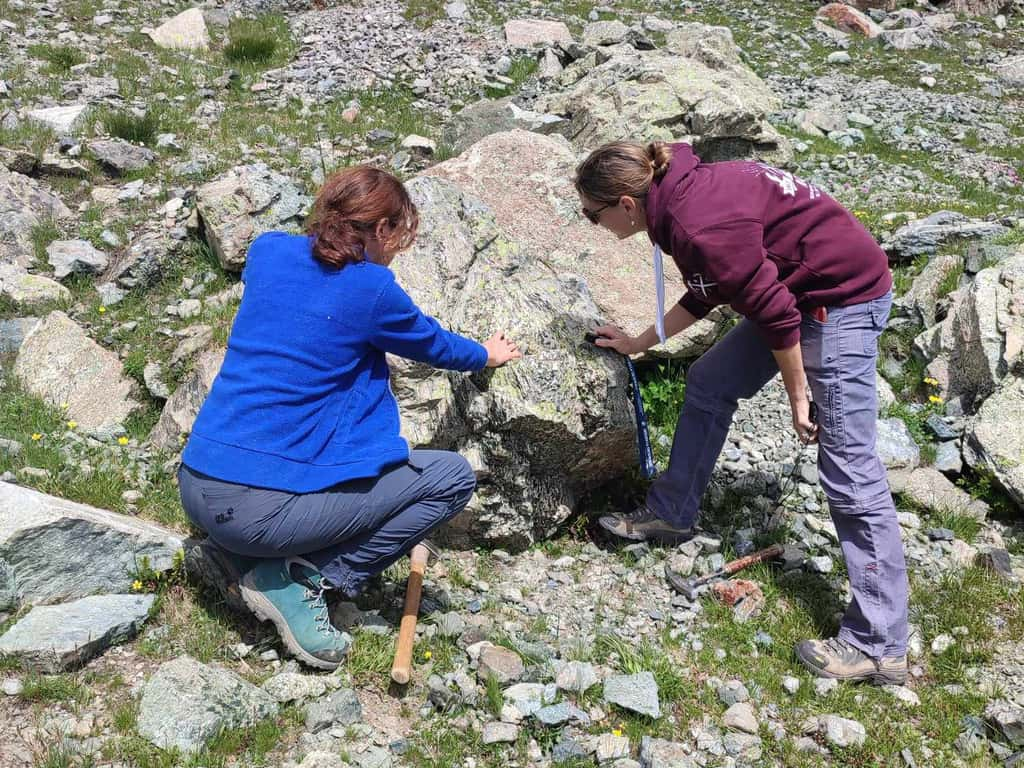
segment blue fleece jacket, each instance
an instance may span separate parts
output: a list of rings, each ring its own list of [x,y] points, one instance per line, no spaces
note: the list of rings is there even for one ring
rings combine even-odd
[[[408,445],[400,435],[399,408],[390,388],[386,352],[446,369],[469,371],[485,368],[488,353],[481,344],[443,329],[438,322],[420,311],[388,268],[366,261],[337,269],[322,264],[312,257],[311,238],[272,231],[257,238],[250,248],[244,273],[245,292],[232,329],[223,365],[196,420],[182,460],[194,470],[228,482],[298,493],[320,490],[347,480],[376,476],[386,467],[408,459]]]

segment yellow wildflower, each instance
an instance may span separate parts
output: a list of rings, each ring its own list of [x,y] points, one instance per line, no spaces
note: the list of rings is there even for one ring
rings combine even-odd
[[[69,403],[65,401],[61,403],[61,408],[66,410],[69,406]]]
[[[143,587],[142,581],[135,579],[132,584],[132,589],[135,591],[141,591]]]
[[[125,436],[120,436],[117,441],[119,445],[123,446],[128,445],[129,441],[129,439]]]
[[[930,395],[929,397],[929,401],[934,404],[938,404],[943,402],[942,398],[936,395]]]
[[[932,377],[925,377],[923,380],[924,383],[932,386],[936,386],[939,384],[938,380]]]
[[[42,434],[38,433],[34,433],[30,436],[33,441],[37,441],[41,440],[42,436]]]
[[[612,735],[616,737],[621,737],[623,733],[621,729],[617,728],[616,728],[612,730]]]
[[[429,649],[424,652],[424,660],[428,660],[432,658],[432,653]]]
[[[73,420],[71,420],[67,422],[67,427],[70,429],[75,429],[77,426],[77,422]]]
[[[107,311],[106,307],[101,305],[98,309],[98,313],[103,314]]]

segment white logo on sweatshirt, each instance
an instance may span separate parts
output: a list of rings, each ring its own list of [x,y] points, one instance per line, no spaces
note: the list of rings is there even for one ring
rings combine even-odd
[[[799,187],[807,190],[811,200],[816,199],[821,195],[820,190],[813,185],[793,175],[792,173],[763,164],[757,164],[762,170],[764,176],[777,185],[778,185],[784,194],[791,197],[796,196]]]
[[[718,283],[713,281],[706,281],[701,273],[697,273],[690,277],[686,282],[690,290],[695,292],[699,292],[706,297],[709,295],[707,289],[718,285]]]

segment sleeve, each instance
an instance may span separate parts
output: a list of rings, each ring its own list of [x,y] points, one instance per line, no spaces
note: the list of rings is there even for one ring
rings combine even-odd
[[[716,283],[719,296],[737,312],[755,323],[773,350],[789,348],[800,342],[801,315],[796,305],[796,298],[788,288],[780,282],[777,266],[768,256],[763,245],[763,229],[760,222],[753,220],[731,222],[703,230],[696,235],[692,243],[706,275]]]
[[[444,369],[464,371],[475,371],[485,367],[488,357],[486,349],[477,342],[446,330],[433,318],[423,313],[390,274],[377,299],[373,314],[373,325],[369,340],[371,344],[382,351]]]
[[[698,320],[706,316],[713,309],[712,305],[703,302],[688,290],[680,299],[678,303]]]

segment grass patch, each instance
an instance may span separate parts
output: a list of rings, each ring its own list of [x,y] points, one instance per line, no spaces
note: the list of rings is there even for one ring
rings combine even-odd
[[[638,644],[610,635],[600,635],[593,646],[596,660],[613,665],[624,674],[635,674],[645,671],[652,673],[658,685],[659,698],[669,701],[677,701],[693,693],[693,684],[679,673],[680,665],[669,657],[667,653],[649,641],[644,641]]]
[[[957,538],[969,543],[973,542],[976,537],[981,530],[982,525],[976,518],[951,510],[942,510],[930,513],[930,520],[938,527],[952,530]]]
[[[204,663],[229,657],[226,650],[229,645],[239,642],[237,627],[239,618],[230,612],[221,604],[195,588],[180,584],[174,584],[159,592],[152,612],[155,617],[154,628],[145,634],[138,645],[140,654],[153,658],[170,658],[186,653]]]
[[[248,728],[223,729],[201,752],[183,756],[177,749],[161,750],[134,732],[134,719],[127,708],[119,708],[115,716],[126,728],[119,737],[106,740],[100,751],[105,760],[116,760],[135,768],[230,768],[234,766],[270,766],[269,754],[289,742],[296,723],[293,705],[284,708],[278,716],[265,719]]]
[[[227,62],[248,71],[254,71],[283,64],[290,59],[294,49],[294,45],[286,18],[276,15],[268,15],[253,19],[237,19],[232,21],[228,29],[228,38],[223,49],[223,54]]]
[[[1024,590],[1014,590],[997,576],[981,568],[971,567],[965,569],[946,571],[936,583],[922,580],[914,584],[911,602],[912,618],[921,630],[926,647],[939,634],[953,634],[957,628],[966,628],[967,636],[956,636],[956,643],[949,651],[932,659],[932,670],[940,682],[968,682],[965,674],[968,667],[988,661],[1001,637],[991,619],[997,615],[1005,617],[1007,634],[1019,637],[1024,627]]]
[[[157,135],[160,131],[161,118],[159,112],[153,109],[149,109],[141,115],[127,110],[108,110],[100,115],[100,121],[108,135],[134,143],[148,145],[155,144]]]
[[[445,0],[409,0],[403,15],[406,20],[411,22],[421,29],[426,29],[445,16]]]
[[[353,633],[353,642],[346,659],[345,665],[355,685],[387,690],[390,683],[390,672],[394,654],[395,640],[393,636],[358,630]]]
[[[44,219],[32,227],[30,234],[35,264],[38,268],[49,269],[47,249],[50,244],[62,238],[62,232],[56,221],[51,219]]]
[[[69,702],[77,704],[85,704],[91,699],[92,695],[88,687],[76,675],[70,674],[42,675],[31,673],[25,677],[20,697],[24,700],[32,702],[47,703]]]
[[[28,49],[29,55],[47,62],[50,73],[64,74],[70,71],[72,67],[85,62],[87,58],[84,52],[72,46],[66,45],[55,45],[47,43],[30,45]]]

